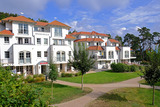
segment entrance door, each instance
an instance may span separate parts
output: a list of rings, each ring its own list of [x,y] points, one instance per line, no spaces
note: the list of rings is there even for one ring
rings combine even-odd
[[[62,69],[62,64],[60,64],[60,72]]]
[[[44,74],[46,73],[46,65],[41,65],[41,73]]]

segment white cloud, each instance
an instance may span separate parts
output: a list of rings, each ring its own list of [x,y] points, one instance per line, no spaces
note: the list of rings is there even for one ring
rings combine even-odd
[[[0,5],[0,10],[4,12],[10,12],[20,14],[22,11],[25,15],[29,15],[31,17],[37,17],[39,11],[40,11],[44,10],[46,5],[49,0],[1,0]]]
[[[138,29],[141,29],[141,27],[137,26],[135,28],[136,32]]]
[[[87,8],[89,8],[93,10],[100,11],[102,9],[109,7],[123,7],[123,8],[127,6],[128,5],[130,0],[78,0],[79,3],[83,6]]]
[[[134,24],[149,23],[160,22],[159,18],[160,16],[160,0],[152,0],[149,4],[145,6],[141,6],[137,8],[130,12],[126,13],[114,20],[115,23],[118,23],[122,25],[123,24]]]
[[[125,27],[123,27],[116,31],[116,32],[119,36],[123,36],[125,30],[126,32],[127,28]]]

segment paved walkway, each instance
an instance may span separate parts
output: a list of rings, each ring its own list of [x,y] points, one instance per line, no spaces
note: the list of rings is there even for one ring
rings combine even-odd
[[[96,99],[100,96],[111,90],[124,87],[139,87],[139,85],[138,81],[139,81],[142,79],[139,77],[132,79],[116,83],[102,84],[84,84],[84,87],[88,87],[92,89],[93,91],[90,93],[86,95],[76,99],[66,102],[58,104],[53,105],[51,106],[66,107],[85,107],[87,104]],[[71,86],[81,87],[81,84],[68,82],[57,80],[56,84],[57,83]],[[152,87],[145,85],[140,85],[140,87],[145,88],[152,88]],[[155,87],[158,89],[160,89],[160,87]]]

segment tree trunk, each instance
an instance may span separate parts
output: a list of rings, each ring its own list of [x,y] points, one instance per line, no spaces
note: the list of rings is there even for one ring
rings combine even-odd
[[[53,98],[53,80],[52,82],[52,100]]]
[[[83,75],[82,73],[81,80],[81,88],[83,91]]]
[[[155,86],[153,84],[153,94],[152,105],[154,105],[155,95]]]

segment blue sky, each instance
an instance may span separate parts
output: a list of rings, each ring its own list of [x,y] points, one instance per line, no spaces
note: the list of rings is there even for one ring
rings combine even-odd
[[[123,37],[126,33],[132,33],[136,35],[138,35],[137,29],[145,26],[151,29],[151,33],[155,31],[160,32],[160,0],[3,0],[0,4],[0,11],[7,12],[11,12],[19,14],[22,12],[24,13],[24,16],[31,17],[35,19],[40,18],[45,19],[50,21],[50,22],[56,19],[57,20],[67,24],[73,28],[71,30],[77,29],[75,30],[79,31],[96,31],[102,33],[110,33],[113,37],[117,35],[119,35]]]

